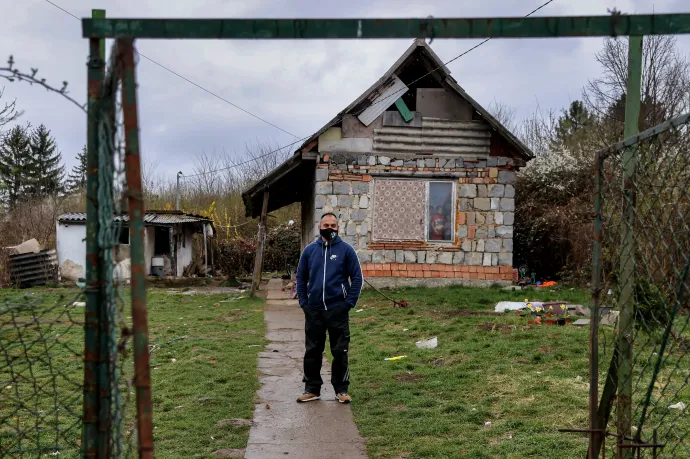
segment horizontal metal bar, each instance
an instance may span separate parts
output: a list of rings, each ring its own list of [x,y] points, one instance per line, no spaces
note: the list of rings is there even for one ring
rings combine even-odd
[[[83,37],[98,38],[126,37],[168,39],[347,39],[436,38],[528,38],[684,34],[690,33],[690,13],[681,14],[631,15],[618,14],[603,16],[474,18],[347,19],[120,19],[114,18],[98,19],[82,18]]]
[[[618,445],[618,447],[623,449],[630,448],[664,448],[666,444],[658,443],[623,443]]]
[[[624,148],[629,147],[642,141],[660,134],[670,129],[679,127],[690,122],[690,113],[680,115],[667,121],[652,127],[638,134],[611,145],[600,150],[595,154],[595,158],[605,159],[611,154]]]

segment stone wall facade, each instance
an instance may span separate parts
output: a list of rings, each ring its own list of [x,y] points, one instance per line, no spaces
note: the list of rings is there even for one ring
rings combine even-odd
[[[499,157],[479,159],[420,157],[402,159],[371,154],[358,156],[326,154],[321,157],[316,170],[314,190],[313,235],[318,236],[318,221],[323,213],[332,212],[338,216],[340,224],[340,236],[357,250],[365,277],[468,279],[504,281],[512,280],[514,209],[516,171],[525,164],[522,160]],[[456,182],[455,235],[454,242],[406,241],[372,241],[373,200],[372,196],[375,180],[380,177],[390,179],[450,180]]]

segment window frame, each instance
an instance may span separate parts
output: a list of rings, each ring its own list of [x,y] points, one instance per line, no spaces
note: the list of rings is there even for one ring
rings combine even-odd
[[[424,232],[424,242],[432,244],[439,244],[444,245],[453,244],[456,240],[455,224],[456,222],[457,196],[457,190],[456,181],[452,180],[428,179],[425,184],[425,209]],[[452,204],[451,211],[451,236],[450,240],[433,240],[429,239],[429,221],[430,185],[433,183],[451,183],[451,200]]]
[[[406,240],[402,242],[416,242],[428,244],[451,245],[455,243],[457,239],[457,235],[455,230],[457,203],[457,184],[456,180],[450,179],[441,179],[408,177],[375,177],[372,184],[371,197],[372,206],[371,211],[372,220],[375,216],[376,212],[374,207],[376,203],[375,195],[376,191],[376,179],[387,180],[411,181],[424,182],[424,205],[423,238],[418,240]],[[428,210],[430,183],[450,183],[452,188],[452,199],[453,205],[451,213],[451,240],[429,240],[429,230],[428,232],[429,214]],[[384,240],[374,239],[373,230],[370,238],[372,243],[393,243],[399,241],[391,240]]]

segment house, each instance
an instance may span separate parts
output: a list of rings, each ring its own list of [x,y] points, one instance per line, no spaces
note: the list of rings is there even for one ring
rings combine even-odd
[[[206,232],[206,236],[213,236],[214,229],[212,220],[206,217],[184,213],[180,211],[164,211],[152,210],[145,213],[144,220],[146,273],[151,274],[152,258],[162,258],[164,262],[164,274],[168,276],[182,276],[185,268],[191,263],[193,258],[192,247],[192,234]],[[86,258],[86,213],[80,212],[71,212],[59,216],[56,225],[56,236],[58,264],[62,268],[68,260],[82,267],[82,273]],[[128,215],[114,217],[115,221],[121,221],[123,226],[120,235],[120,245],[121,253],[128,253],[129,241]],[[119,255],[123,258],[130,257]]]
[[[377,285],[420,284],[419,278],[444,279],[436,283],[485,283],[512,280],[514,211],[516,172],[533,156],[529,149],[479,104],[450,76],[450,72],[424,40],[418,39],[377,82],[306,141],[288,160],[243,193],[247,216],[260,216],[265,193],[269,212],[295,202],[301,202],[303,248],[318,236],[318,222],[323,212],[333,212],[339,216],[340,236],[357,250],[365,276],[379,278]]]

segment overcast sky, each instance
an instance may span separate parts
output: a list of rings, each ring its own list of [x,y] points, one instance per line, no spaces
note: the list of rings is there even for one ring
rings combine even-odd
[[[315,132],[382,75],[412,42],[407,40],[361,41],[185,41],[139,40],[138,51],[190,80],[301,138]],[[148,162],[158,163],[158,172],[173,178],[177,170],[191,172],[194,155],[200,152],[242,152],[245,144],[261,139],[284,145],[296,139],[244,113],[143,58],[137,68],[142,153]],[[582,86],[600,72],[593,55],[601,48],[602,39],[564,39],[492,40],[448,66],[455,78],[472,96],[487,107],[494,100],[516,108],[518,116],[526,116],[539,106],[544,110],[559,109],[580,96]],[[546,0],[413,0],[341,0],[51,0],[77,17],[90,16],[91,8],[106,8],[108,17],[233,17],[237,18],[268,17],[460,17],[523,16]],[[67,79],[72,96],[81,102],[86,100],[86,71],[87,41],[81,38],[80,22],[43,0],[0,0],[0,59],[13,54],[19,69],[40,68],[39,75],[58,86]],[[53,132],[68,167],[74,165],[74,157],[85,143],[86,122],[84,113],[60,97],[24,83],[0,82],[5,88],[4,101],[15,99],[23,113],[21,123],[44,124]],[[556,0],[535,15],[582,15],[605,14],[614,7],[625,13],[683,12],[685,0]],[[465,40],[435,40],[431,46],[445,62],[478,42]],[[679,43],[688,50],[690,41],[684,37]]]

